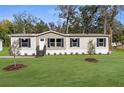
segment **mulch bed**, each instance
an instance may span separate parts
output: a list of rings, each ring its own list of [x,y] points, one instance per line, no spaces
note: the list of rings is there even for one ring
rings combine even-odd
[[[3,68],[3,70],[8,71],[13,71],[18,70],[22,68],[27,67],[26,65],[20,64],[16,64],[16,67],[13,63],[12,65],[8,65],[8,66]]]
[[[94,58],[86,58],[85,60],[86,62],[97,63],[99,61]]]

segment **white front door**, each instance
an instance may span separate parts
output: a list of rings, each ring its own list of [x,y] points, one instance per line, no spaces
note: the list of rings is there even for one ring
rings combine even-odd
[[[43,38],[41,38],[39,42],[39,49],[42,50],[44,49],[45,43],[45,39]]]

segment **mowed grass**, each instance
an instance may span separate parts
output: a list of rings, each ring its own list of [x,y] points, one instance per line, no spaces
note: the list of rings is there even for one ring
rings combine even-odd
[[[24,59],[17,59],[17,63],[19,63],[27,65],[28,67],[21,69],[22,70],[7,72],[2,70],[2,68],[10,64],[12,64],[13,60],[14,59],[0,59],[0,86],[2,87],[6,86],[11,87],[15,86],[18,87],[22,87],[35,86],[42,87],[40,86],[47,87],[83,87],[81,86],[88,87],[104,87],[119,86],[123,86],[124,88],[124,51],[115,51],[111,54],[113,55],[94,55],[90,57],[96,58],[96,59],[100,61],[97,63],[89,63],[84,61],[85,58],[89,57],[91,56],[86,55],[71,55],[47,56],[42,57],[38,58]]]
[[[9,47],[4,47],[2,51],[0,51],[0,56],[8,56],[9,54]]]

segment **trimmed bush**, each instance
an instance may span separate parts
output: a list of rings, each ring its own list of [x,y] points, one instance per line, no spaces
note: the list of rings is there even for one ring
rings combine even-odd
[[[77,55],[78,55],[77,51],[76,54]]]
[[[67,55],[66,51],[65,54],[66,55]]]
[[[73,55],[72,51],[71,54],[72,55]]]
[[[27,56],[27,53],[23,54],[26,56]]]

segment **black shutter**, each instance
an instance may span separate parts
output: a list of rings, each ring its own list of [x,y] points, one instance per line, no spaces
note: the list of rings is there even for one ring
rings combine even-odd
[[[99,47],[99,43],[98,45],[99,39],[97,37],[97,47]]]
[[[104,47],[106,47],[106,38],[104,38]]]
[[[70,47],[72,47],[72,38],[70,38]]]
[[[29,37],[28,41],[29,39],[29,49],[31,46],[31,41]]]
[[[78,43],[78,47],[80,47],[80,42],[79,38],[77,39]]]
[[[21,47],[21,38],[19,38],[19,47]]]
[[[62,47],[64,47],[64,39],[62,37]]]
[[[50,39],[48,37],[48,47],[50,47],[50,44],[49,46]]]

